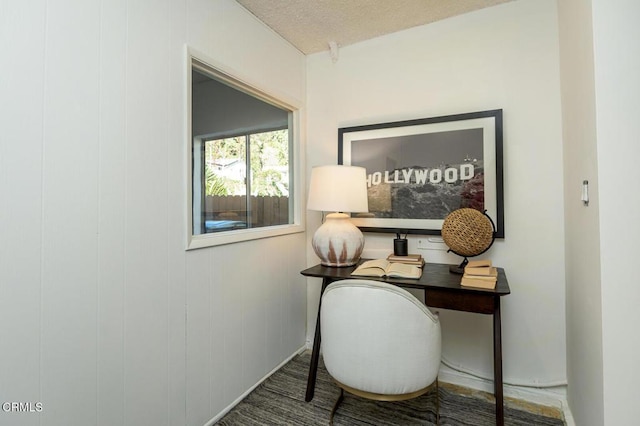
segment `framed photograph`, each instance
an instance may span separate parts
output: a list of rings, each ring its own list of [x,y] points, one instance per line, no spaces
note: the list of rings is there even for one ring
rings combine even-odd
[[[362,166],[367,169],[369,212],[365,214],[352,214],[352,221],[364,232],[381,232],[434,235],[439,235],[445,217],[451,212],[459,208],[468,207],[486,212],[496,225],[496,238],[504,238],[502,109],[403,121],[340,128],[338,132],[338,164]]]

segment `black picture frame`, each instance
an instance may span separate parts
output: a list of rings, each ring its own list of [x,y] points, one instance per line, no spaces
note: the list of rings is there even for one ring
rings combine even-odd
[[[363,166],[367,169],[369,198],[369,214],[352,214],[352,221],[364,232],[376,232],[433,235],[439,235],[446,215],[457,208],[470,207],[487,213],[496,226],[495,238],[504,238],[503,141],[502,109],[482,111],[435,117],[338,128],[338,164]]]

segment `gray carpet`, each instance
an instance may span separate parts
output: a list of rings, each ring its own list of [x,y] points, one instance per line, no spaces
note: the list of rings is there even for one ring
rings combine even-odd
[[[327,425],[332,407],[339,394],[339,390],[320,361],[314,399],[308,403],[304,401],[310,356],[308,352],[297,356],[260,385],[216,424],[249,426],[256,425]],[[388,425],[436,425],[436,395],[435,390],[413,400],[398,402],[377,402],[364,399],[345,393],[345,399],[337,411],[334,421],[335,426]],[[495,425],[494,405],[480,398],[464,396],[452,392],[440,386],[440,425],[465,426],[490,426]],[[533,414],[528,412],[505,407],[505,424],[512,426],[561,426],[565,424],[560,420]]]

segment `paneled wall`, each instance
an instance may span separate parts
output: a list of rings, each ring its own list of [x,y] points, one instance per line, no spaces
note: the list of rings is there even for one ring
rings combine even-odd
[[[602,304],[602,353],[603,367],[604,425],[631,424],[637,421],[638,408],[636,395],[640,374],[636,361],[640,356],[640,334],[636,330],[636,324],[640,323],[640,311],[637,303],[640,298],[640,289],[636,279],[630,279],[630,265],[635,265],[640,253],[637,242],[640,235],[640,224],[637,213],[640,207],[637,195],[637,160],[640,156],[640,149],[638,144],[640,103],[640,81],[638,77],[640,73],[640,29],[636,19],[640,14],[640,3],[631,1],[615,2],[592,0],[595,95],[597,148],[600,243],[600,260]],[[583,300],[576,297],[572,302],[578,304]],[[581,332],[587,329],[583,323]]]
[[[42,411],[34,413],[0,412],[0,425],[201,425],[210,420],[305,343],[306,287],[298,271],[305,266],[305,234],[297,234],[186,252],[186,190],[185,43],[192,46],[249,81],[305,103],[304,57],[231,0],[52,0],[3,1],[0,7],[0,280],[0,401],[42,402]]]

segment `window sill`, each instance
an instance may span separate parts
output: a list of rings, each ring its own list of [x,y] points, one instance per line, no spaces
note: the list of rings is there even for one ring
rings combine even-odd
[[[189,237],[186,250],[191,250],[241,242],[290,234],[305,232],[303,225],[293,224],[289,225],[273,226],[261,228],[255,228],[197,235],[193,235]]]

